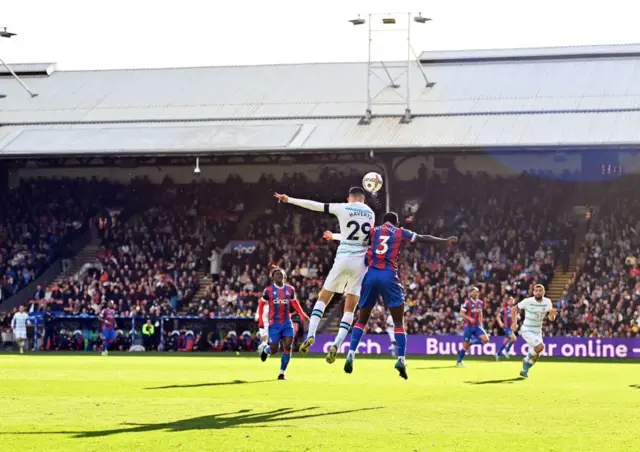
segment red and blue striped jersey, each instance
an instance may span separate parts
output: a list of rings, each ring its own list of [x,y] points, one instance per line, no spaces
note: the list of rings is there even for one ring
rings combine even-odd
[[[462,305],[461,310],[472,320],[465,319],[464,327],[474,327],[481,326],[483,322],[483,301],[478,299],[476,300],[469,299]]]
[[[265,303],[268,303],[269,325],[280,324],[290,320],[290,307],[293,307],[300,314],[302,310],[297,300],[295,289],[289,284],[279,287],[275,284],[273,284],[264,290],[262,298]]]
[[[500,309],[500,314],[502,318],[503,326],[504,329],[512,329],[512,314],[511,307],[507,305],[505,305]]]
[[[417,235],[413,232],[393,225],[388,222],[380,226],[374,228],[371,232],[371,245],[367,254],[367,263],[369,267],[379,269],[385,269],[397,272],[398,266],[397,261],[401,244],[414,241]]]
[[[114,329],[115,327],[115,318],[116,312],[114,309],[110,308],[105,308],[100,315],[104,321],[102,325],[103,325],[103,329]]]

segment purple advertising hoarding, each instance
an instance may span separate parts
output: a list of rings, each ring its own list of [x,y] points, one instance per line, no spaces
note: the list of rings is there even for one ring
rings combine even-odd
[[[640,358],[640,338],[589,338],[567,337],[545,337],[545,351],[543,356],[589,358]],[[407,354],[414,355],[455,355],[462,346],[462,336],[441,336],[407,335]],[[381,334],[364,335],[357,353],[368,354],[387,354],[391,343],[389,336]],[[475,345],[470,348],[468,355],[487,356],[495,355],[504,337],[491,337],[489,343],[485,345]],[[326,353],[335,338],[331,335],[325,334],[318,334],[315,343],[311,348],[311,352]],[[517,355],[523,355],[527,353],[529,346],[519,337],[517,341],[513,347],[511,353]],[[348,336],[341,348],[340,352],[345,354],[349,344],[350,336]]]

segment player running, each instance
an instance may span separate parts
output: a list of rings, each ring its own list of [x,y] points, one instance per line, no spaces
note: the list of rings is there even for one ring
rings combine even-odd
[[[383,224],[371,230],[371,246],[368,251],[367,258],[368,270],[364,278],[359,306],[359,318],[353,329],[349,350],[344,367],[346,373],[352,373],[355,355],[371,313],[377,302],[378,298],[382,296],[384,304],[389,310],[394,323],[394,338],[397,345],[397,353],[398,359],[395,366],[402,378],[407,379],[405,360],[406,350],[406,336],[404,326],[404,294],[398,278],[398,268],[397,261],[401,244],[414,241],[439,244],[457,243],[457,237],[439,238],[428,235],[420,235],[400,227],[397,214],[393,212],[389,212],[384,215]]]
[[[484,304],[482,300],[479,300],[479,288],[473,287],[470,292],[470,298],[461,306],[460,315],[464,320],[464,339],[463,348],[459,350],[458,359],[456,365],[459,367],[464,367],[463,358],[471,345],[484,344],[488,343],[488,336],[482,327],[483,321],[483,308]]]
[[[519,310],[525,310],[525,316],[524,321],[520,329],[520,336],[525,340],[529,347],[529,351],[523,362],[523,368],[520,372],[520,375],[525,378],[529,378],[528,373],[529,369],[536,363],[540,355],[544,350],[544,345],[542,337],[542,324],[545,317],[548,316],[549,320],[554,321],[558,311],[552,307],[552,301],[544,296],[545,292],[544,286],[540,284],[535,284],[533,292],[533,297],[525,298],[512,308],[512,328],[516,330]]]
[[[339,220],[341,234],[325,233],[325,238],[329,240],[334,239],[340,242],[333,265],[320,292],[311,315],[306,339],[300,347],[299,352],[303,355],[307,353],[315,341],[315,337],[318,326],[326,308],[335,293],[346,293],[345,307],[337,335],[326,357],[327,363],[333,363],[337,353],[352,325],[355,311],[360,295],[362,282],[366,269],[364,259],[370,243],[370,234],[375,222],[375,215],[372,209],[364,203],[365,199],[364,189],[357,187],[352,187],[349,191],[347,203],[335,203],[325,204],[314,201],[293,198],[283,194],[273,194],[280,202],[289,203],[310,210],[332,214]]]
[[[115,321],[115,317],[116,313],[113,301],[109,301],[107,307],[103,310],[99,316],[99,320],[102,324],[102,334],[103,338],[102,355],[107,357],[109,347],[112,342],[116,340]]]
[[[508,359],[510,358],[510,349],[517,340],[512,328],[512,309],[514,305],[514,297],[508,297],[498,313],[497,318],[497,322],[504,331],[505,338],[496,355],[496,360],[499,361],[504,350],[504,356]]]
[[[302,309],[296,297],[295,289],[290,285],[285,283],[286,279],[285,270],[275,267],[270,274],[273,284],[265,289],[258,309],[259,317],[262,317],[266,303],[269,311],[268,328],[269,345],[261,346],[261,361],[266,361],[268,356],[279,352],[279,344],[282,339],[284,348],[278,380],[286,380],[285,373],[290,360],[294,334],[293,326],[290,315],[290,307],[293,307],[300,317],[306,321],[310,320]]]
[[[14,340],[18,343],[20,354],[24,354],[24,345],[26,341],[27,337],[27,325],[30,324],[29,317],[25,310],[24,306],[19,306],[19,310],[14,315],[11,322],[11,326],[13,331]]]

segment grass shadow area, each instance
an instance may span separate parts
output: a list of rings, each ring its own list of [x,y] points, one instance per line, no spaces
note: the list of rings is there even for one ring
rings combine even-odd
[[[7,432],[7,434],[26,435],[69,434],[74,438],[80,439],[104,437],[120,434],[155,432],[159,431],[176,432],[195,430],[216,430],[248,426],[259,427],[264,427],[274,423],[355,413],[359,413],[381,409],[384,407],[375,407],[325,412],[315,412],[320,407],[309,407],[300,409],[282,408],[264,412],[255,412],[250,409],[245,409],[234,412],[208,415],[155,424],[122,423],[120,428],[84,432],[72,431],[35,432]]]
[[[519,381],[523,381],[526,379],[518,377],[514,377],[516,378],[504,379],[491,380],[477,381],[468,381],[464,382],[467,384],[477,385],[498,384],[511,384]]]
[[[195,384],[177,385],[173,385],[154,387],[150,387],[144,389],[146,390],[171,389],[184,388],[212,387],[217,386],[238,385],[251,384],[255,384],[271,382],[278,381],[274,379],[269,380],[248,381],[244,380],[235,380],[224,382],[201,383]]]

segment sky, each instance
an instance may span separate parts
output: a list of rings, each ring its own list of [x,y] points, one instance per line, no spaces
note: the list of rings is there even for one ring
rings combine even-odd
[[[358,61],[367,61],[367,26],[354,27],[347,21],[360,14],[366,17],[369,13],[421,13],[434,20],[424,25],[412,24],[411,42],[417,53],[426,50],[444,50],[636,43],[640,42],[640,27],[636,26],[640,5],[635,0],[608,0],[604,2],[568,0],[436,0],[428,1],[394,0],[269,0],[0,0],[0,26],[19,35],[9,39],[0,39],[0,57],[11,63],[55,62],[64,70],[172,67]],[[407,56],[406,34],[399,30],[388,33],[373,33],[372,58],[382,60],[403,59]],[[376,16],[376,28],[382,19]]]

